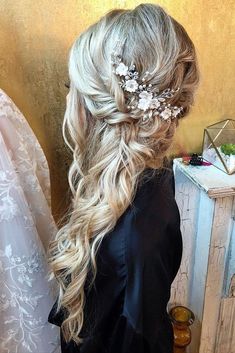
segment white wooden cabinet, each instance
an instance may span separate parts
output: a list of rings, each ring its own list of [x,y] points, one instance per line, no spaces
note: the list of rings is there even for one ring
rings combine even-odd
[[[188,166],[182,163],[181,159],[177,157],[174,161],[175,184],[176,190],[176,199],[181,215],[181,227],[183,239],[183,255],[180,269],[172,286],[170,307],[178,304],[188,306],[194,313],[197,318],[191,327],[192,333],[192,341],[188,349],[188,353],[235,353],[235,175],[228,175],[213,166]]]

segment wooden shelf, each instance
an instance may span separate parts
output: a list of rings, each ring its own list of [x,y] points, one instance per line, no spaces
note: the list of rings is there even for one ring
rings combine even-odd
[[[225,197],[235,195],[235,174],[229,175],[222,171],[212,165],[208,166],[197,166],[187,165],[182,162],[182,158],[175,158],[174,161],[174,168],[178,167],[191,181],[206,192],[210,198]]]

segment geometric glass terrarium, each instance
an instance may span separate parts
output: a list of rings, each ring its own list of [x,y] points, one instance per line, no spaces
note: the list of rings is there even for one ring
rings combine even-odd
[[[203,148],[202,158],[211,163],[216,167],[228,174],[232,174],[235,173],[235,120],[227,119],[211,125],[204,129]]]

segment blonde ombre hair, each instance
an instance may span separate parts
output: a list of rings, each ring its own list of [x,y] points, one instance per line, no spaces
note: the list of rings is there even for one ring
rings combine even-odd
[[[131,10],[113,10],[99,20],[79,36],[71,48],[69,59],[70,90],[68,95],[63,129],[65,140],[73,152],[73,160],[69,172],[69,182],[73,197],[68,222],[58,231],[55,240],[51,242],[49,249],[49,259],[54,275],[59,283],[58,310],[62,306],[68,314],[61,327],[66,342],[73,340],[78,344],[83,340],[79,335],[83,324],[85,299],[84,286],[90,269],[93,274],[93,282],[96,275],[96,254],[104,236],[113,230],[119,218],[133,201],[143,171],[147,168],[159,169],[163,167],[163,159],[172,141],[178,120],[174,119],[162,120],[156,115],[151,126],[137,124],[144,112],[137,109],[128,112],[125,93],[118,83],[118,79],[112,69],[110,56],[117,41],[125,42],[123,49],[122,58],[125,63],[129,64],[133,61],[140,76],[149,71],[147,83],[162,90],[166,88],[180,88],[169,103],[184,107],[182,116],[186,116],[193,102],[195,89],[199,81],[198,69],[194,45],[183,27],[159,6],[151,4],[142,4]],[[70,137],[66,138],[68,131]]]

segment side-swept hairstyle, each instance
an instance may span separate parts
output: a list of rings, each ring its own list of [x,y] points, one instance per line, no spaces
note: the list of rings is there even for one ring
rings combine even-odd
[[[72,207],[68,221],[58,232],[54,241],[50,243],[49,253],[52,272],[58,281],[60,289],[58,303],[58,310],[62,305],[68,314],[61,327],[65,341],[74,340],[77,344],[83,341],[79,335],[83,325],[85,300],[84,287],[88,272],[92,270],[94,280],[97,271],[95,255],[104,236],[114,228],[118,219],[132,202],[143,171],[147,168],[160,169],[167,150],[171,144],[178,121],[178,119],[162,121],[156,114],[152,126],[139,125],[138,121],[144,112],[137,109],[128,110],[126,93],[119,85],[117,76],[113,71],[110,61],[114,45],[118,41],[125,42],[122,54],[123,61],[129,65],[133,61],[140,76],[149,71],[147,83],[152,85],[152,89],[181,88],[172,99],[171,104],[184,107],[182,117],[187,115],[194,99],[194,93],[199,81],[198,68],[194,45],[183,27],[159,6],[151,4],[142,4],[131,10],[113,10],[91,26],[76,39],[70,51],[69,62],[70,89],[67,99],[67,105],[64,122],[64,138],[73,151],[73,160],[69,173],[69,181],[72,194]],[[66,131],[70,137],[66,137]]]

